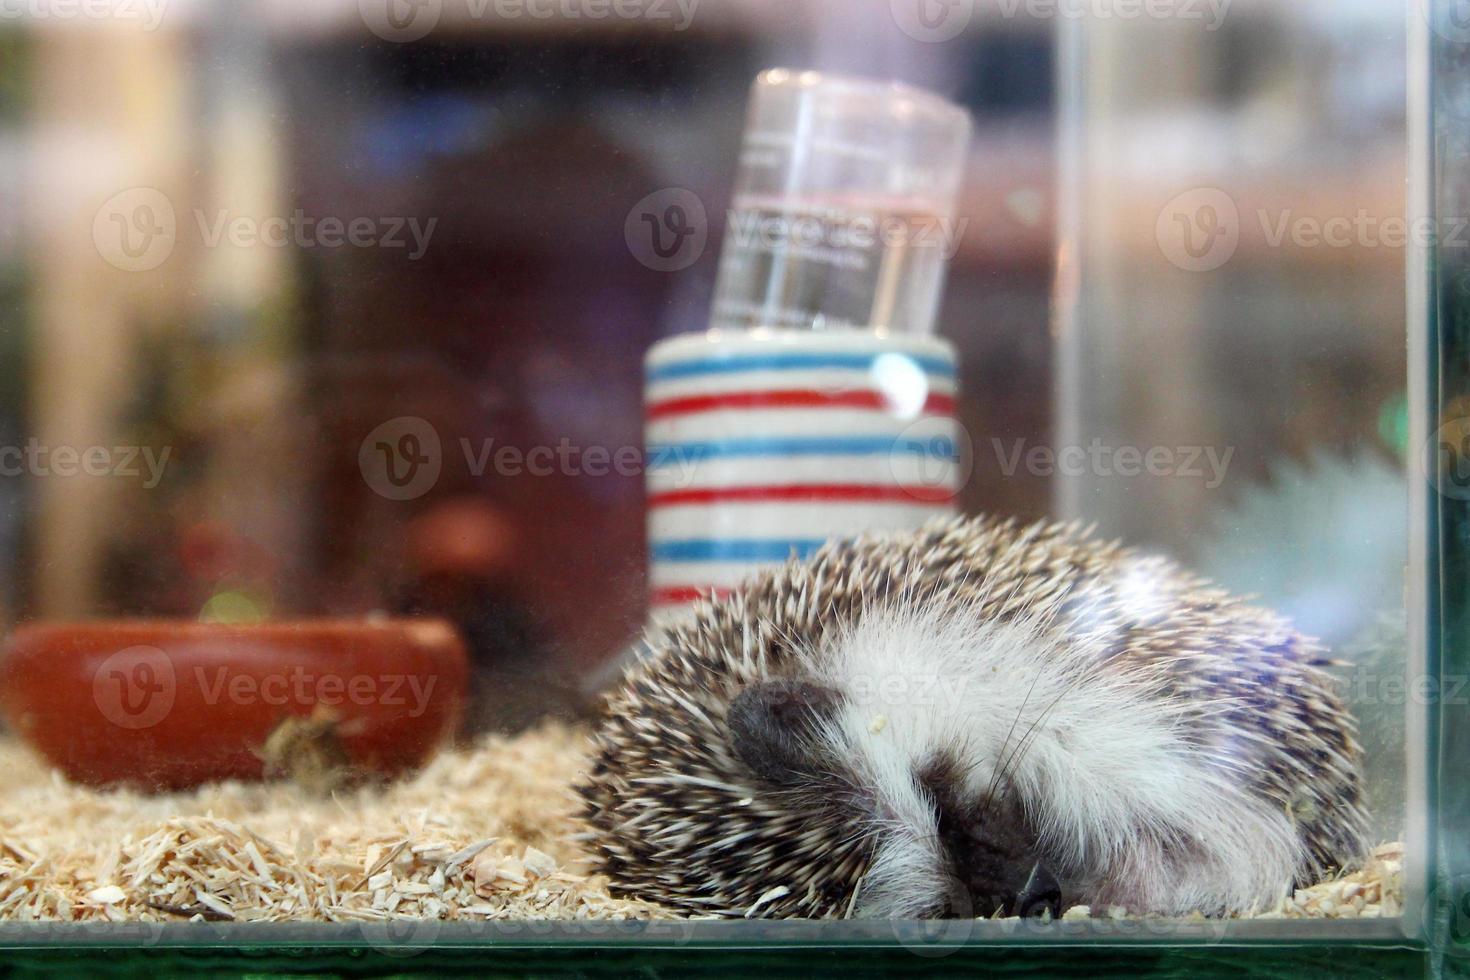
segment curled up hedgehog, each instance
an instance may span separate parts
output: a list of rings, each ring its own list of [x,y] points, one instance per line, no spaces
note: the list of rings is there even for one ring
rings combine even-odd
[[[1093,539],[1075,525],[1007,523],[981,517],[836,543],[755,579],[726,598],[700,604],[692,621],[654,631],[649,656],[630,670],[595,735],[595,754],[582,786],[595,854],[616,889],[703,915],[897,918],[1056,914],[1075,904],[1120,905],[1135,913],[1225,915],[1269,908],[1299,883],[1351,864],[1365,848],[1354,724],[1330,688],[1323,652],[1274,614],[1246,604],[1169,563]]]

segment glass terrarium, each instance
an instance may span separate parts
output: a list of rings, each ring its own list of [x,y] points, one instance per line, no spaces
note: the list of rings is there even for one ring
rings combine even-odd
[[[122,959],[135,968],[562,973],[963,970],[1440,977],[1470,964],[1469,654],[1470,468],[1470,29],[1451,1],[1058,2],[751,0],[119,0],[34,2],[0,8],[0,959],[36,971]]]

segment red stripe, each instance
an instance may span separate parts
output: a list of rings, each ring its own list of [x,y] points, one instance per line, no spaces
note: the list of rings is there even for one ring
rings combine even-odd
[[[734,392],[673,398],[650,404],[646,413],[648,420],[726,409],[808,408],[853,408],[888,411],[892,409],[892,401],[881,392],[865,390],[826,391],[806,389]],[[953,414],[954,397],[932,392],[926,400],[923,411],[927,414]]]
[[[727,588],[695,587],[666,587],[654,589],[651,593],[651,602],[656,605],[686,604],[700,599],[709,597],[712,591],[717,598],[728,595],[734,590]]]
[[[753,486],[675,490],[649,495],[648,506],[654,507],[732,502],[745,503],[782,501],[789,502],[890,502],[920,504],[939,504],[954,501],[956,492],[945,487],[918,487],[834,484],[801,484],[797,485]]]

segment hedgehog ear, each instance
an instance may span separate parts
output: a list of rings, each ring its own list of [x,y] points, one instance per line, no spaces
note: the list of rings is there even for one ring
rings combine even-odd
[[[835,690],[811,683],[787,680],[775,680],[749,685],[732,700],[727,717],[732,748],[757,775],[779,785],[793,785],[808,781],[824,768],[819,733],[822,722],[833,715],[842,701]]]

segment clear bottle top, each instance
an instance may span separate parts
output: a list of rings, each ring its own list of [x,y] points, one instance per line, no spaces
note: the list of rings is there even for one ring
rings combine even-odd
[[[871,329],[881,332],[932,333],[948,260],[958,247],[963,229],[954,218],[972,125],[966,110],[930,92],[902,84],[774,68],[760,74],[753,87],[737,181],[722,252],[711,323],[714,329]]]

